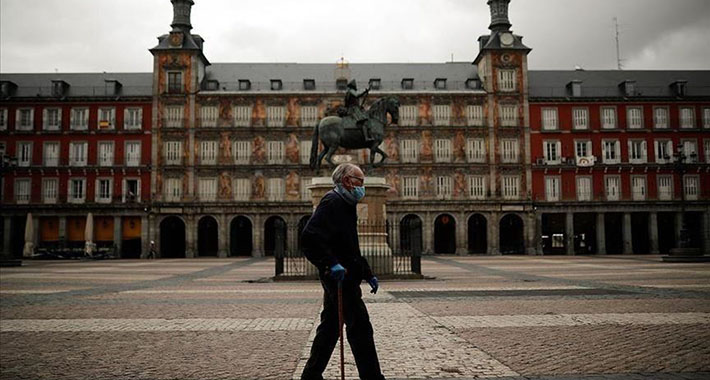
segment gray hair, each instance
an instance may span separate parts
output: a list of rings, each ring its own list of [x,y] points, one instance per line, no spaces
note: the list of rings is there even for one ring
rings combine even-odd
[[[359,168],[357,165],[349,163],[345,163],[338,165],[335,169],[332,174],[332,180],[335,185],[342,184],[342,181],[345,176],[349,175]]]

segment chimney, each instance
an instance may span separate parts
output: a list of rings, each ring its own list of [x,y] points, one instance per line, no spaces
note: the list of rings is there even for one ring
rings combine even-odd
[[[496,32],[509,31],[511,26],[508,17],[508,7],[511,0],[488,0],[488,4],[490,8],[491,16],[491,23],[489,27],[490,30]]]
[[[194,0],[171,0],[173,5],[174,13],[174,18],[171,25],[174,31],[178,31],[189,32],[192,28],[190,18],[191,8],[194,4]]]

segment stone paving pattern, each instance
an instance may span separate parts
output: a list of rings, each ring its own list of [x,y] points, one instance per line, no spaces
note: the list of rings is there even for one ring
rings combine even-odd
[[[665,264],[656,256],[550,257],[512,256],[484,257],[443,256],[423,258],[423,272],[434,279],[419,281],[384,281],[378,295],[365,293],[383,369],[388,379],[468,379],[477,378],[555,380],[600,379],[710,379],[710,264]],[[264,282],[274,271],[272,259],[235,258],[223,259],[88,261],[31,261],[18,268],[0,268],[0,379],[297,379],[308,354],[321,307],[321,290],[318,282]],[[348,378],[358,378],[346,341],[346,366]],[[337,375],[337,350],[326,373],[333,380]]]

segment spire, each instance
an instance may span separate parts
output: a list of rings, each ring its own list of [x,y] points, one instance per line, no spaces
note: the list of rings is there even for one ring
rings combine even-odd
[[[511,26],[508,17],[508,7],[511,0],[488,0],[488,4],[490,8],[491,16],[491,23],[489,27],[490,31],[509,31]]]
[[[173,4],[174,16],[171,26],[173,29],[173,31],[180,31],[189,32],[192,28],[190,20],[191,8],[194,4],[194,0],[171,0],[172,4]]]

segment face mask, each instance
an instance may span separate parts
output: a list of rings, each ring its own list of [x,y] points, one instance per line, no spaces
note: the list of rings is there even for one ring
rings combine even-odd
[[[358,202],[359,201],[363,199],[365,195],[365,187],[361,186],[356,186],[355,188],[354,186],[351,192]]]

